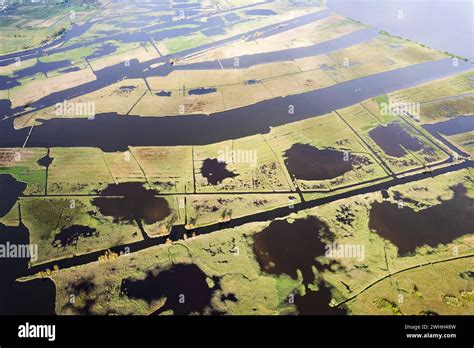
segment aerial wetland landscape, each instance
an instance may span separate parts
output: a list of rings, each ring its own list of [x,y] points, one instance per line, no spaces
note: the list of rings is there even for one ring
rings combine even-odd
[[[472,2],[394,0],[380,10],[380,1],[224,0],[123,0],[55,1],[3,1],[0,7],[0,299],[0,314],[59,315],[474,315],[474,48]]]

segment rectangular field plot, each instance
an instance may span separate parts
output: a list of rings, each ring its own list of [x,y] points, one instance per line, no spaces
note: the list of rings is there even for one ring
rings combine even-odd
[[[137,147],[129,148],[133,158],[138,164],[146,179],[149,186],[159,192],[168,193],[180,193],[193,192],[192,146],[176,146],[172,147]]]
[[[197,227],[229,221],[234,218],[250,215],[284,206],[299,203],[300,199],[296,193],[294,194],[269,194],[265,195],[259,194],[253,194],[237,195],[233,194],[207,195],[188,195],[186,201],[186,219],[188,228]]]
[[[338,83],[386,71],[397,69],[411,65],[443,58],[446,58],[446,55],[404,40],[383,34],[368,42],[326,54],[334,63],[329,64],[325,72]]]
[[[271,129],[270,135],[265,135],[268,143],[285,164],[285,168],[290,172],[292,180],[296,180],[298,186],[303,192],[316,190],[322,192],[328,192],[350,185],[355,185],[382,178],[387,175],[367,148],[362,144],[354,133],[335,113],[329,114]]]
[[[114,183],[114,178],[108,167],[103,153],[100,149],[92,148],[52,148],[49,156],[52,157],[53,161],[49,168],[48,183],[48,194],[90,194],[105,188],[108,185]]]
[[[400,173],[416,169],[421,169],[430,164],[441,162],[448,159],[448,154],[437,145],[434,144],[432,139],[427,132],[420,129],[416,126],[395,115],[387,116],[383,118],[379,115],[371,113],[368,108],[364,107],[364,102],[338,111],[339,115],[346,121],[381,160],[393,173]]]
[[[194,148],[194,172],[196,184],[196,192],[244,192],[269,192],[290,191],[294,188],[281,160],[261,135],[248,137]]]

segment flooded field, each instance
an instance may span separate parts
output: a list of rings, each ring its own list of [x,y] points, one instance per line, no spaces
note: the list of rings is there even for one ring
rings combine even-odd
[[[344,152],[330,149],[319,149],[310,145],[297,143],[283,153],[286,158],[285,163],[290,173],[291,174],[298,179],[305,180],[322,180],[335,178],[353,169],[352,164],[348,156],[346,161]]]
[[[226,163],[218,161],[217,159],[207,159],[203,161],[201,169],[201,173],[203,177],[205,177],[210,185],[217,185],[227,178],[232,178],[239,175],[226,169],[227,166]]]
[[[142,183],[134,182],[115,184],[109,186],[101,192],[102,197],[93,198],[92,202],[99,210],[102,215],[107,216],[111,216],[118,221],[132,221],[137,222],[140,227],[141,221],[148,225],[164,219],[171,213],[170,208],[166,199],[160,197],[156,197],[157,191],[144,188]]]
[[[195,264],[177,264],[166,270],[157,270],[149,272],[144,280],[137,280],[123,279],[121,286],[121,292],[130,298],[144,300],[150,304],[165,297],[166,301],[163,306],[152,314],[159,314],[171,309],[175,315],[199,314],[210,313],[211,309],[211,300],[214,292],[219,286],[217,280],[214,280],[214,287],[210,287],[206,280],[206,276]]]
[[[212,93],[214,93],[218,90],[215,88],[204,88],[202,87],[200,88],[189,90],[188,94],[191,95],[200,95]]]
[[[41,2],[14,5],[12,17],[0,9],[3,37],[0,47],[0,186],[0,314],[90,315],[332,315],[437,313],[468,314],[472,306],[470,248],[474,225],[473,158],[448,154],[458,146],[471,154],[474,119],[471,114],[474,65],[469,60],[443,52],[424,44],[393,33],[393,22],[379,28],[341,15],[323,1],[163,0],[148,2],[78,0],[81,4]],[[391,114],[392,101],[422,105],[419,122]],[[453,260],[461,265],[450,276],[437,281],[434,265],[446,267]],[[355,11],[386,16],[385,8],[346,5]],[[419,32],[433,29],[432,39],[441,38],[443,29],[426,27]],[[405,291],[406,304],[396,303],[399,290]],[[27,254],[11,256],[4,251],[19,249]],[[391,0],[385,6],[390,9],[406,0]],[[453,258],[452,241],[463,246]],[[414,7],[402,5],[409,17]],[[406,27],[415,26],[407,16]],[[454,20],[450,9],[445,18]]]
[[[374,203],[370,211],[369,220],[369,228],[374,231],[382,237],[393,243],[398,249],[400,255],[406,255],[411,254],[419,247],[426,245],[434,248],[440,244],[446,244],[461,236],[474,232],[474,199],[470,198],[466,196],[466,189],[461,184],[452,188],[454,192],[454,196],[451,200],[442,201],[436,205],[416,212],[408,207],[401,208],[396,204],[387,201],[380,203]]]
[[[306,285],[314,281],[313,267],[317,266],[315,258],[325,254],[325,245],[320,238],[321,235],[330,236],[329,226],[314,217],[306,219],[300,219],[290,223],[285,220],[280,220],[274,221],[266,228],[260,232],[254,235],[254,242],[253,249],[258,262],[262,270],[268,273],[277,275],[286,274],[297,280],[297,270],[301,271],[303,275],[303,281]]]
[[[423,143],[409,134],[397,123],[391,123],[385,126],[381,125],[370,131],[369,135],[387,155],[395,157],[402,157],[407,154],[406,149],[417,152],[416,151],[423,149],[424,145]]]
[[[337,307],[331,307],[329,304],[332,298],[330,288],[323,282],[318,283],[319,291],[313,291],[309,289],[306,289],[306,293],[303,297],[299,295],[295,296],[295,304],[298,311],[299,315],[346,315],[347,313],[345,309]]]
[[[52,163],[54,159],[55,158],[50,157],[49,155],[49,151],[48,149],[48,154],[45,156],[39,159],[37,162],[40,166],[43,166],[48,168]]]

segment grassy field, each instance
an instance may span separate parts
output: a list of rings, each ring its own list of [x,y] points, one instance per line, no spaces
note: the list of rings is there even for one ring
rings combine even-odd
[[[467,153],[472,157],[474,157],[474,132],[465,132],[467,133],[462,133],[447,137],[448,139],[458,146],[460,146],[463,151]]]
[[[83,21],[94,14],[94,9],[88,7],[64,5],[60,6],[37,5],[33,6],[22,6],[11,16],[2,18],[0,33],[2,38],[0,46],[0,54],[5,54],[37,47],[57,37],[61,32],[70,28],[73,23]],[[76,14],[74,20],[70,19],[71,10]]]
[[[404,272],[403,274],[394,275],[379,283],[358,296],[356,301],[352,301],[347,305],[351,311],[358,314],[405,315],[455,315],[472,313],[474,309],[474,291],[472,287],[472,280],[463,275],[468,273],[472,264],[472,257],[438,264],[429,265]],[[438,279],[441,273],[446,281],[439,281],[433,282],[433,279]]]
[[[442,121],[454,116],[466,114],[472,114],[474,99],[472,95],[474,91],[473,84],[474,76],[474,72],[468,72],[422,84],[411,88],[390,93],[387,98],[393,103],[420,103],[420,123],[432,123]]]
[[[361,162],[358,164],[354,162],[352,170],[342,175],[331,179],[310,181],[306,180],[297,180],[299,186],[302,191],[315,190],[323,192],[341,188],[348,185],[384,178],[387,175],[374,156],[360,141],[357,136],[334,112],[326,115],[278,127],[273,128],[269,134],[264,136],[269,144],[274,150],[278,154],[283,158],[284,152],[290,148],[293,144],[309,144],[319,149],[323,149],[327,148],[337,150],[341,152],[341,157],[345,153],[349,156],[355,156],[359,157]]]
[[[442,161],[448,158],[448,155],[432,143],[432,138],[420,127],[407,122],[395,114],[384,115],[376,100],[367,100],[359,104],[338,110],[338,114],[344,119],[383,161],[390,170],[395,173],[400,173],[410,169],[423,168],[424,166]],[[374,128],[397,124],[408,135],[419,142],[422,146],[419,150],[415,151],[404,148],[405,154],[399,157],[395,157],[388,154],[381,148],[369,134]]]
[[[178,62],[186,64],[191,63],[236,57],[242,55],[242,51],[248,54],[255,54],[307,46],[336,38],[366,27],[364,25],[354,22],[336,14],[332,14],[327,17],[312,23],[264,38],[254,37],[253,40],[241,40],[207,51],[183,59]]]
[[[38,164],[37,161],[47,155],[47,149],[33,148],[28,149],[16,148],[9,149],[0,149],[0,174],[11,174],[19,181],[26,183],[27,187],[24,193],[27,194],[44,194],[46,182],[46,168]]]
[[[131,223],[115,223],[112,218],[101,215],[91,203],[89,198],[80,197],[54,198],[21,198],[22,219],[30,234],[30,243],[38,245],[38,259],[36,263],[40,263],[109,248],[114,246],[141,240],[142,237],[137,226]],[[56,236],[60,231],[74,225],[85,226],[99,231],[97,235],[86,237],[80,237],[75,244],[61,246],[53,245]]]
[[[163,302],[148,303],[142,300],[130,298],[120,293],[121,279],[144,279],[148,270],[164,271],[176,264],[195,264],[207,275],[210,285],[218,279],[220,288],[213,294],[212,303],[213,307],[227,314],[279,314],[296,312],[295,306],[288,302],[288,295],[299,294],[318,287],[310,284],[302,287],[301,278],[291,278],[285,274],[277,276],[266,273],[260,269],[252,250],[253,236],[268,226],[269,222],[247,224],[238,228],[221,230],[217,233],[189,238],[185,240],[146,249],[128,256],[110,256],[100,261],[77,267],[56,271],[49,275],[54,280],[57,289],[56,312],[63,314],[81,313],[84,309],[84,302],[89,302],[88,312],[98,314],[147,314],[159,307]],[[413,255],[400,257],[395,246],[368,228],[368,212],[373,202],[382,200],[381,194],[368,194],[338,201],[294,214],[287,218],[289,222],[315,215],[329,226],[333,240],[340,244],[365,244],[365,257],[361,260],[350,258],[341,258],[334,262],[324,256],[316,258],[320,265],[326,265],[317,275],[316,279],[321,279],[330,286],[333,302],[339,302],[355,297],[346,305],[350,314],[416,314],[429,311],[444,314],[469,314],[472,307],[472,288],[469,280],[460,276],[468,270],[469,259],[435,264],[404,271],[411,267],[453,257],[450,245],[440,245],[431,249],[431,253],[426,253],[426,247],[420,247]],[[430,206],[439,204],[439,199],[449,199],[452,195],[451,186],[461,184],[468,188],[468,196],[474,197],[471,172],[463,170],[415,183],[393,187],[389,192],[389,200],[393,201],[396,191]],[[455,240],[460,247],[459,256],[467,255],[472,252],[472,233]],[[338,219],[342,206],[353,216],[351,225]],[[88,292],[73,289],[86,280],[93,284]],[[238,302],[223,300],[221,295],[233,293]],[[72,305],[68,303],[71,293],[82,299]],[[403,304],[397,304],[401,290],[404,296]],[[375,282],[374,286],[368,290],[363,289]],[[419,187],[426,187],[419,196]],[[443,273],[443,279],[433,275]]]
[[[210,38],[199,32],[194,34],[193,34],[182,37],[178,37],[169,39],[162,41],[160,47],[166,47],[165,54],[171,54],[182,51],[202,45],[211,42]]]
[[[255,213],[274,209],[278,207],[283,207],[293,205],[298,203],[302,200],[295,194],[264,194],[266,195],[257,194],[243,195],[223,194],[218,196],[214,195],[188,195],[186,198],[186,219],[188,228],[198,227],[216,223],[229,221],[233,218],[255,214]]]

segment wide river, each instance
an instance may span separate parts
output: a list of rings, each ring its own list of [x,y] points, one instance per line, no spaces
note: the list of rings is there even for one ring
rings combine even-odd
[[[433,48],[459,55],[474,61],[474,1],[470,0],[326,0],[329,8],[345,16],[368,24],[391,34],[414,40]]]

